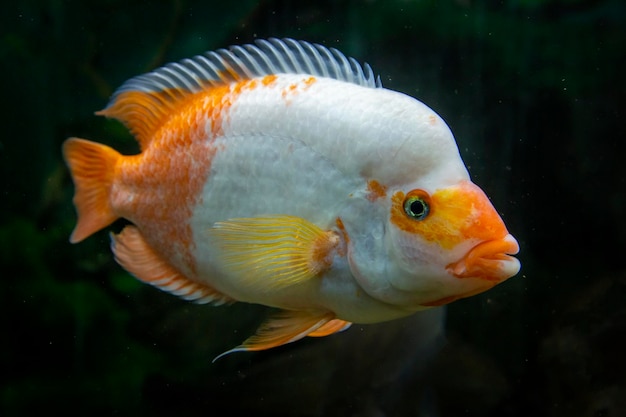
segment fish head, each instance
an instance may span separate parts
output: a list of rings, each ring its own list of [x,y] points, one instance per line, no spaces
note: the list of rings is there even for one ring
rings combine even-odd
[[[388,242],[391,257],[390,262],[395,273],[389,276],[390,283],[395,289],[414,294],[422,306],[435,306],[480,293],[517,274],[520,268],[520,262],[512,256],[519,252],[518,242],[508,231],[503,221],[483,191],[468,179],[454,185],[436,189],[432,192],[417,188],[407,192],[397,191],[391,197]]]
[[[483,292],[517,274],[520,268],[520,262],[512,256],[519,252],[518,242],[508,231],[503,221],[483,191],[469,180],[463,180],[458,183],[429,191],[421,188],[410,188],[393,192],[390,198],[390,211],[384,239],[386,257],[384,271],[376,275],[365,272],[367,268],[355,268],[355,277],[369,294],[383,301],[409,309],[418,309],[442,305]]]

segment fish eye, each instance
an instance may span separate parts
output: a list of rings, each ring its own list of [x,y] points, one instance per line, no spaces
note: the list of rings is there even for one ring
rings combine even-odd
[[[406,197],[403,204],[404,210],[407,215],[411,218],[417,220],[422,220],[427,217],[430,211],[429,196],[425,191],[419,190],[412,190]]]

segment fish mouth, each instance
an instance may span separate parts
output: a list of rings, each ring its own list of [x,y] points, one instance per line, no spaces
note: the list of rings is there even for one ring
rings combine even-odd
[[[517,274],[520,268],[520,263],[515,257],[510,256],[519,253],[519,246],[517,241],[512,235],[508,234],[504,238],[491,240],[483,242],[475,246],[460,260],[446,266],[446,270],[454,276],[458,278],[477,278],[497,283],[505,280]]]

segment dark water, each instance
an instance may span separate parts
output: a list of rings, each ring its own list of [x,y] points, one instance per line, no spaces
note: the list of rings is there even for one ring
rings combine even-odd
[[[0,416],[46,415],[229,416],[560,416],[626,417],[626,222],[623,217],[626,205],[626,4],[620,0],[606,1],[309,1],[74,1],[30,0],[3,5],[0,20],[0,78],[3,91],[0,144],[0,276]],[[439,112],[451,127],[474,180],[486,191],[521,244],[522,273],[491,291],[450,305],[446,312],[444,344],[436,354],[444,311],[374,326],[355,326],[339,336],[309,340],[260,354],[235,354],[211,365],[211,359],[249,335],[267,311],[255,306],[212,307],[191,305],[136,282],[115,264],[109,252],[106,231],[76,246],[67,241],[75,220],[71,199],[73,188],[60,156],[61,142],[70,135],[99,140],[129,153],[137,147],[122,126],[92,114],[105,106],[111,91],[128,78],[165,63],[208,50],[270,36],[298,38],[333,46],[373,66],[385,86],[417,97]]]

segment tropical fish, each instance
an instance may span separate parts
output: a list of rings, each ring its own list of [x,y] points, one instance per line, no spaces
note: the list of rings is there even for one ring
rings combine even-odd
[[[518,245],[483,191],[471,181],[448,125],[433,110],[412,97],[384,88],[368,64],[362,65],[337,50],[302,41],[270,39],[208,53],[165,66],[127,81],[116,91],[107,107],[95,114],[117,119],[127,126],[140,144],[141,153],[125,156],[102,144],[72,137],[62,145],[73,178],[78,221],[70,239],[75,244],[122,217],[133,223],[111,237],[111,247],[117,263],[140,280],[196,303],[254,302],[282,310],[262,324],[256,333],[230,352],[263,350],[311,336],[326,336],[345,329],[352,323],[374,323],[395,319],[483,292],[519,272]]]

